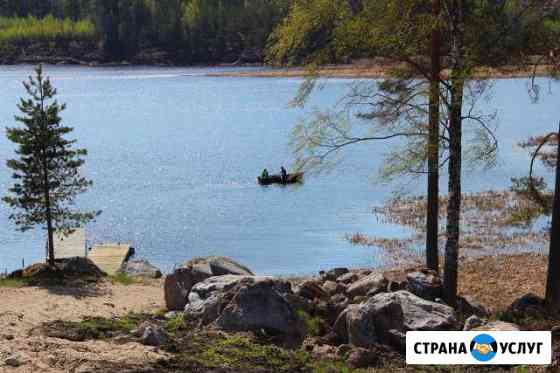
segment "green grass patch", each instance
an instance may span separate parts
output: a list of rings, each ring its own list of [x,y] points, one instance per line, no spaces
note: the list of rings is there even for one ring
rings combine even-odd
[[[47,336],[77,341],[82,341],[92,339],[105,339],[111,337],[116,333],[122,333],[129,334],[143,322],[150,318],[151,315],[130,313],[122,317],[112,319],[100,317],[88,317],[79,322],[67,321],[56,321],[44,324],[43,328]]]
[[[167,320],[166,321],[164,326],[167,332],[171,334],[175,334],[180,331],[184,331],[187,330],[187,325],[184,318],[184,314],[182,312],[178,312],[174,317]]]
[[[192,339],[197,347],[197,353],[187,352],[181,355],[183,358],[196,363],[196,365],[209,369],[213,369],[225,366],[241,371],[254,371],[259,369],[268,371],[285,372],[312,371],[313,362],[310,356],[305,352],[300,350],[294,351],[286,350],[273,345],[261,345],[244,336],[237,335],[219,340],[214,340],[198,336]]]
[[[298,315],[304,322],[305,327],[307,335],[312,336],[317,336],[321,335],[321,330],[322,332],[324,322],[321,317],[315,316],[311,316],[303,310],[298,310],[297,313]]]
[[[136,280],[132,277],[125,273],[116,273],[118,274],[109,276],[109,280],[114,284],[118,284],[126,286],[132,285],[132,284],[136,283]]]
[[[1,278],[0,281],[0,288],[19,288],[30,285],[29,284],[29,279],[23,278],[17,278],[13,279],[7,278]]]

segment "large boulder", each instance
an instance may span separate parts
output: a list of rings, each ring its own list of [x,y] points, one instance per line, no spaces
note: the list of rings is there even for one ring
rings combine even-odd
[[[372,296],[386,290],[388,281],[382,274],[378,273],[372,273],[357,281],[348,286],[347,291],[347,295],[352,298],[359,296],[365,296],[367,295]]]
[[[425,269],[423,270],[407,274],[407,290],[412,293],[422,298],[433,301],[437,298],[441,298],[442,292],[442,282],[436,271]]]
[[[132,277],[137,277],[152,278],[156,279],[162,277],[162,272],[156,267],[146,260],[131,260],[133,261],[128,261],[123,264],[119,272],[126,274]]]
[[[253,276],[254,274],[246,267],[236,262],[230,258],[218,256],[212,256],[210,257],[197,257],[185,263],[182,267],[187,268],[191,270],[196,281],[199,282],[211,277],[231,274],[236,275]]]
[[[212,277],[226,275],[254,276],[249,269],[227,257],[221,257],[213,256],[211,257],[200,257],[192,259],[166,277],[165,282],[165,295],[166,305],[168,310],[183,310],[188,301],[188,296],[193,286],[198,283]]]
[[[407,291],[398,291],[390,293],[380,293],[370,298],[364,303],[357,305],[351,305],[340,315],[335,324],[334,328],[341,338],[348,340],[351,344],[361,347],[368,347],[377,343],[389,344],[401,350],[404,345],[405,332],[410,331],[458,330],[458,324],[454,310],[449,306],[425,300]]]
[[[259,331],[263,330],[270,334],[300,339],[304,336],[304,326],[297,314],[295,309],[287,299],[287,295],[292,295],[291,286],[288,282],[268,277],[226,275],[210,278],[193,286],[189,298],[189,302],[185,308],[185,317],[196,320],[206,325],[211,323],[221,330],[234,331]]]
[[[508,309],[508,313],[516,318],[542,318],[548,314],[545,304],[544,299],[543,299],[536,295],[531,293],[528,293],[517,299],[512,303]]]
[[[164,294],[167,310],[182,311],[187,303],[187,299],[192,288],[195,283],[191,270],[186,268],[178,268],[171,275],[166,276],[164,284]]]
[[[307,280],[299,284],[296,288],[295,293],[301,297],[306,298],[311,300],[328,298],[328,294],[322,287],[319,281],[315,280]]]

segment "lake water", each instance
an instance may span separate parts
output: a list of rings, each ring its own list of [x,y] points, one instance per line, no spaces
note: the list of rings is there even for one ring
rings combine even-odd
[[[288,145],[290,130],[314,108],[329,108],[348,87],[350,80],[331,79],[316,93],[307,109],[289,109],[288,104],[302,80],[294,78],[240,78],[206,77],[208,69],[188,68],[117,68],[45,67],[68,108],[63,115],[65,123],[75,127],[73,135],[89,152],[84,172],[96,184],[78,200],[81,207],[103,210],[103,214],[87,227],[88,242],[131,242],[140,257],[146,258],[167,271],[194,256],[211,255],[229,256],[247,265],[259,274],[305,274],[337,266],[373,266],[384,262],[383,253],[371,247],[351,246],[344,238],[345,234],[357,232],[386,237],[402,236],[409,232],[398,226],[380,224],[371,213],[372,206],[381,205],[395,187],[373,184],[372,178],[390,144],[372,143],[349,148],[342,163],[329,174],[306,177],[304,185],[297,187],[259,187],[254,179],[264,167],[274,172],[293,161]],[[493,98],[483,106],[499,113],[500,164],[491,171],[465,171],[465,191],[474,191],[509,187],[511,176],[526,174],[529,155],[515,145],[528,136],[556,130],[560,105],[558,84],[543,81],[543,96],[539,104],[529,104],[526,78],[496,81]],[[0,205],[0,270],[20,268],[22,258],[27,263],[43,259],[45,238],[43,232],[18,233],[8,219],[9,208]],[[33,68],[29,66],[0,67],[0,126],[13,126],[17,100],[25,93],[21,84]],[[13,146],[4,136],[0,136],[0,194],[4,194],[12,181],[4,162],[13,156]],[[424,193],[424,180],[406,185],[408,192]],[[443,191],[447,181],[442,180]]]

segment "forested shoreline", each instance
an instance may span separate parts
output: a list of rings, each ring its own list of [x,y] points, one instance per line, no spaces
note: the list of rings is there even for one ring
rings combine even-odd
[[[359,58],[384,57],[383,50],[374,51],[366,45],[349,45],[331,42],[340,36],[340,26],[347,17],[357,17],[368,4],[367,0],[333,0],[314,2],[290,0],[72,0],[0,0],[0,64],[34,63],[73,64],[103,64],[123,63],[154,65],[195,65],[272,63],[278,65],[302,66],[312,62],[345,64]],[[516,25],[506,43],[521,44],[528,42],[517,32],[524,26]],[[548,19],[549,28],[556,29],[560,27],[560,15],[552,9]],[[287,44],[285,34],[299,35]],[[533,46],[539,54],[538,46]],[[422,13],[422,8],[415,10]]]
[[[274,28],[286,16],[290,0],[160,0],[50,0],[2,0],[0,4],[0,64],[35,63],[39,62],[88,64],[129,62],[135,64],[182,65],[262,63],[264,59],[264,51],[268,37]]]

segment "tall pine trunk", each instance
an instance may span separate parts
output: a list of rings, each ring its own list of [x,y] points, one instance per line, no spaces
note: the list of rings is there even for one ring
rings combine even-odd
[[[45,200],[45,210],[47,226],[48,246],[48,263],[51,267],[55,265],[54,231],[52,221],[52,210],[50,194],[50,183],[48,171],[48,134],[47,114],[45,108],[45,101],[42,80],[40,80],[39,83],[40,105],[41,109],[41,130],[44,134],[42,136],[44,140],[42,152],[43,185],[43,192]]]
[[[441,60],[440,52],[441,46],[441,38],[439,26],[432,31],[431,40],[431,74],[429,104],[429,130],[428,153],[428,179],[427,202],[426,231],[426,267],[439,272],[438,228],[439,200],[439,120],[440,112],[439,107],[440,103],[439,78],[440,80]],[[432,5],[432,13],[435,19],[439,18],[441,5],[439,0],[433,0]]]
[[[462,109],[464,81],[460,78],[452,78],[452,88],[451,109],[449,127],[449,155],[448,172],[449,176],[448,185],[448,195],[447,224],[446,228],[447,238],[445,250],[444,277],[444,300],[451,306],[455,307],[457,303],[457,285],[460,230],[461,196],[461,177],[462,147],[461,143],[462,133]]]
[[[553,206],[550,243],[548,268],[546,290],[545,300],[549,309],[556,312],[560,311],[560,246],[560,164],[560,127],[557,137],[558,141],[558,145],[556,167],[556,172],[555,189]]]
[[[451,37],[452,41],[451,57],[452,61],[452,67],[450,80],[451,88],[449,123],[448,199],[446,234],[447,238],[445,252],[443,297],[447,304],[453,307],[457,306],[457,287],[460,232],[461,198],[462,134],[462,117],[463,95],[465,80],[465,65],[463,45],[464,19],[466,2],[462,0],[454,0],[450,10],[452,21]]]

